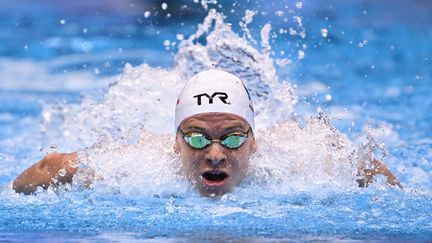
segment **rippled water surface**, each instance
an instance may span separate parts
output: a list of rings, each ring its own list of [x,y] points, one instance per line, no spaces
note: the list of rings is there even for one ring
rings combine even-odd
[[[259,241],[281,239],[322,240],[370,239],[381,240],[432,240],[432,140],[431,111],[432,5],[429,1],[328,1],[317,3],[313,1],[235,1],[201,1],[75,1],[67,3],[47,0],[41,2],[5,0],[0,9],[0,241],[74,241],[83,240],[106,241],[156,240],[167,241]],[[244,182],[234,191],[220,198],[205,198],[199,195],[179,173],[179,160],[172,150],[173,138],[173,114],[176,97],[186,80],[198,71],[214,67],[225,69],[241,77],[251,93],[256,109],[258,151],[251,157],[251,166]],[[22,171],[48,153],[78,151],[81,165],[94,171],[97,176],[90,189],[84,189],[80,183],[85,175],[78,172],[73,185],[57,190],[38,191],[36,195],[27,196],[13,193],[10,182]],[[362,158],[372,155],[384,160],[400,180],[404,190],[387,186],[383,177],[367,188],[358,188],[355,182],[356,168]]]

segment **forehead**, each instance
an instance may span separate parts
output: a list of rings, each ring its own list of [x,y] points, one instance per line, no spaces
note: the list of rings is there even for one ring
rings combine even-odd
[[[180,126],[183,129],[194,127],[202,128],[207,129],[219,129],[236,128],[240,128],[247,129],[249,126],[247,122],[242,118],[236,115],[228,113],[210,112],[212,113],[207,113],[199,114],[192,116],[183,121]]]

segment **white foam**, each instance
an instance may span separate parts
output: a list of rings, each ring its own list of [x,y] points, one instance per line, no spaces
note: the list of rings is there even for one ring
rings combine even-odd
[[[284,122],[275,126],[268,128],[260,133],[267,135],[258,138],[259,148],[256,155],[252,157],[252,164],[249,178],[256,184],[261,184],[265,181],[270,181],[277,184],[283,184],[282,188],[276,190],[286,191],[296,188],[296,190],[310,188],[312,185],[316,187],[321,185],[343,187],[352,186],[355,178],[356,168],[359,159],[357,146],[350,142],[346,135],[342,134],[332,127],[325,118],[314,118],[309,120],[304,128],[299,127],[299,124],[295,122]]]

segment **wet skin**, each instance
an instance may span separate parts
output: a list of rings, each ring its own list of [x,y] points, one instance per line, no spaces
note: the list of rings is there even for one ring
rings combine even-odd
[[[32,194],[38,186],[46,189],[50,186],[56,186],[67,183],[71,183],[74,174],[76,173],[78,164],[77,157],[77,153],[62,154],[56,153],[51,153],[46,156],[40,161],[36,163],[21,173],[13,182],[12,187],[17,193]]]
[[[251,155],[256,149],[256,143],[253,134],[249,131],[247,140],[237,149],[229,149],[216,142],[202,149],[193,149],[186,141],[178,130],[176,137],[176,141],[174,147],[175,151],[180,154],[181,160],[181,169],[184,176],[198,189],[200,193],[206,196],[219,196],[231,191],[242,181],[249,167],[249,159]],[[190,132],[198,132],[204,134],[213,139],[217,140],[230,133],[235,132],[246,133],[250,127],[246,121],[238,116],[226,113],[219,113],[214,112],[195,115],[183,121],[180,125],[180,129],[186,134]]]

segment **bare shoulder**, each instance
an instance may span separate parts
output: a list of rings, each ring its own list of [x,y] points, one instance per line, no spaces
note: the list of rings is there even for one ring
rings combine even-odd
[[[12,186],[15,191],[19,193],[22,192],[26,194],[29,194],[35,191],[38,186],[40,186],[47,189],[50,185],[54,185],[67,183],[71,183],[73,175],[76,173],[77,169],[78,162],[77,157],[77,152],[71,153],[51,153],[47,155],[42,159],[25,170],[19,175],[15,179]]]
[[[66,169],[68,169],[68,167],[77,167],[75,166],[78,162],[77,156],[77,152],[72,152],[74,153],[51,153],[47,155],[44,159],[44,160],[49,161],[53,161],[54,164],[56,162],[62,164],[60,165]]]
[[[69,161],[69,160],[73,161],[77,161],[77,152],[73,152],[71,153],[50,153],[43,158],[43,160],[47,160],[50,161],[54,160],[63,161]]]

